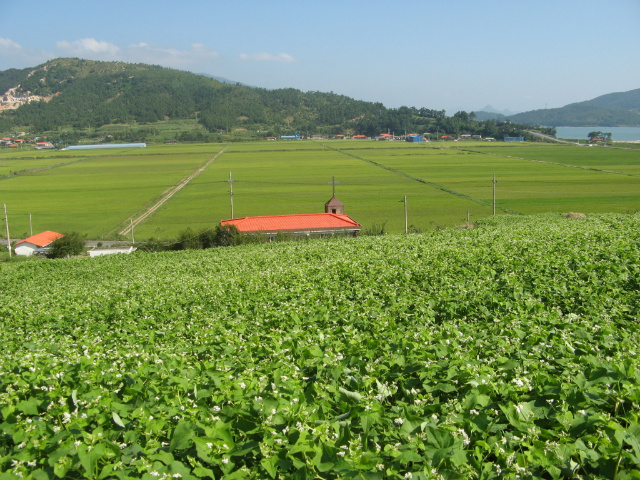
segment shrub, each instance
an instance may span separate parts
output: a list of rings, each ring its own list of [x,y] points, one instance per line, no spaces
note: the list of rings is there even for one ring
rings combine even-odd
[[[77,232],[71,232],[58,239],[53,242],[47,255],[48,258],[65,258],[82,254],[85,249],[85,236]]]

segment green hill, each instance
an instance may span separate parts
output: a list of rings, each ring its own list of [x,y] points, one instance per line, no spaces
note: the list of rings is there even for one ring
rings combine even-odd
[[[462,111],[450,118],[443,111],[413,107],[387,108],[380,103],[366,102],[333,93],[305,92],[290,88],[270,90],[237,84],[227,84],[206,76],[151,65],[93,61],[70,58],[55,59],[32,69],[0,71],[0,94],[14,88],[16,94],[38,96],[36,101],[0,113],[0,131],[22,128],[35,132],[56,132],[69,128],[77,130],[96,128],[109,124],[137,125],[184,119],[199,123],[205,131],[215,134],[244,130],[258,137],[292,134],[359,134],[374,136],[384,132],[406,133],[410,132],[453,135],[466,133],[497,137],[525,135],[524,127],[505,122],[479,122]]]
[[[560,126],[640,126],[640,88],[628,92],[607,94],[588,101],[570,104],[561,108],[537,110],[522,113],[507,117],[512,121],[519,123],[525,123],[533,125]]]
[[[591,100],[579,103],[578,105],[587,105],[608,108],[617,108],[631,111],[640,114],[640,88],[626,92],[612,93],[600,96]]]
[[[332,93],[310,92],[304,93],[294,89],[267,90],[240,85],[230,85],[205,76],[156,66],[115,62],[101,62],[69,58],[53,60],[34,69],[0,71],[0,86],[3,92],[19,85],[18,92],[50,98],[45,101],[35,102],[1,113],[0,127],[27,126],[37,131],[46,131],[68,126],[77,128],[94,127],[112,123],[129,124],[133,122],[148,123],[174,119],[196,118],[208,131],[229,130],[234,128],[259,125],[275,134],[304,131],[335,125],[358,128],[371,116],[384,118],[388,111],[381,104],[359,101]]]

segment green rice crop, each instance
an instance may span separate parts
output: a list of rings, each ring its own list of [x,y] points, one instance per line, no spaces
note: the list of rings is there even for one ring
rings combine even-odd
[[[76,230],[98,239],[111,238],[127,224],[130,217],[142,214],[167,191],[226,146],[226,150],[209,167],[135,229],[136,240],[151,238],[171,239],[187,228],[206,229],[231,216],[229,174],[233,174],[235,217],[321,212],[332,194],[331,179],[337,180],[336,194],[345,205],[346,212],[366,229],[383,225],[389,233],[403,232],[405,223],[403,199],[407,195],[408,221],[413,231],[426,231],[483,219],[493,214],[493,178],[496,174],[496,214],[527,214],[548,212],[619,213],[632,212],[640,210],[639,150],[538,144],[504,144],[471,142],[436,142],[420,144],[340,140],[187,145],[155,145],[142,149],[0,152],[0,200],[7,205],[14,237],[28,232],[28,219],[31,212],[35,230]],[[8,176],[9,172],[19,172],[18,176]]]

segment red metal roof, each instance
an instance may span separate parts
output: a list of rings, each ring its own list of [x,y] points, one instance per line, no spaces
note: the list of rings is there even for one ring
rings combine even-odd
[[[362,226],[346,215],[327,213],[319,213],[315,214],[300,214],[269,216],[247,217],[222,221],[220,225],[235,225],[240,232],[262,232],[266,233],[312,231],[349,230],[359,230]]]
[[[51,231],[46,231],[27,238],[16,243],[16,245],[23,243],[31,243],[39,247],[44,247],[48,245],[59,238],[63,237],[63,234]]]

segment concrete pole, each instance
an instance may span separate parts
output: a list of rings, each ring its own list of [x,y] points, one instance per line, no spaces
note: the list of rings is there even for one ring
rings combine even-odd
[[[404,205],[405,223],[405,234],[409,233],[408,232],[408,216],[407,201],[407,197],[405,194],[404,199]]]
[[[11,248],[10,237],[8,220],[6,204],[3,204],[4,213],[6,230],[7,246],[9,256],[11,259],[12,253]]]
[[[496,213],[496,177],[494,173],[493,178],[493,214],[495,217]]]

